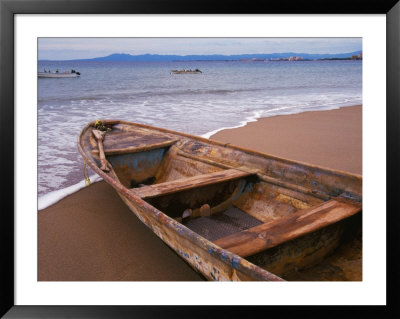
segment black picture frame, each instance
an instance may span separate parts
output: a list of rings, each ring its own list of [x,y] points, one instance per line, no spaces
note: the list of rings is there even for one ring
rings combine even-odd
[[[131,318],[157,318],[189,316],[195,318],[200,317],[223,316],[230,312],[242,317],[250,315],[249,311],[260,310],[260,306],[233,307],[187,306],[174,307],[168,306],[29,306],[15,305],[14,300],[14,188],[15,184],[14,177],[15,170],[14,143],[14,15],[19,14],[185,14],[303,14],[385,14],[387,21],[387,98],[386,112],[387,136],[386,142],[387,152],[386,172],[387,180],[387,277],[381,277],[387,284],[387,306],[365,306],[321,306],[310,309],[306,306],[278,307],[273,305],[260,311],[267,311],[269,316],[280,316],[290,314],[298,316],[311,316],[320,312],[325,317],[356,317],[370,315],[383,318],[400,317],[396,291],[399,283],[398,264],[395,251],[399,238],[396,228],[398,221],[396,214],[395,197],[399,158],[399,129],[400,83],[399,79],[400,35],[400,3],[396,0],[333,0],[320,1],[310,0],[305,2],[288,0],[271,2],[246,1],[245,3],[208,1],[194,2],[188,1],[138,0],[134,1],[124,0],[55,0],[51,1],[35,0],[0,0],[1,59],[0,90],[0,121],[1,139],[0,173],[3,186],[1,192],[1,228],[0,235],[2,245],[0,314],[6,318]]]

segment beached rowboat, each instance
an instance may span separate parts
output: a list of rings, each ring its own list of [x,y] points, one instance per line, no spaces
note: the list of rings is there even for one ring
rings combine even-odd
[[[320,262],[340,245],[347,233],[361,229],[362,176],[347,173],[280,158],[186,134],[129,122],[113,120],[91,122],[82,130],[78,142],[79,151],[92,169],[114,188],[133,213],[191,266],[209,280],[283,280],[285,274]]]

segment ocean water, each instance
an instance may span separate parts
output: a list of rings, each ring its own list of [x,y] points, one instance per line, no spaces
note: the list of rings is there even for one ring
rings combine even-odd
[[[61,71],[74,69],[82,74],[79,78],[50,79],[38,78],[38,186],[39,210],[83,186],[83,160],[77,149],[77,139],[82,128],[90,121],[102,118],[124,120],[152,125],[187,133],[208,137],[222,129],[242,126],[261,117],[296,113],[314,110],[325,110],[354,105],[362,103],[362,61],[331,61],[239,62],[229,61],[207,62],[195,61],[187,62],[38,62],[38,71],[49,68],[53,73],[57,68]],[[170,74],[171,69],[197,69],[201,70],[203,74]]]

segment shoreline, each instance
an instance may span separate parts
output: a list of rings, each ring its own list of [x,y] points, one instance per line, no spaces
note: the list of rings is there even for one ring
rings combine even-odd
[[[146,227],[128,208],[122,201],[113,188],[103,181],[99,181],[63,198],[54,204],[38,211],[38,281],[203,281],[202,276],[197,273]],[[308,163],[343,170],[358,174],[362,173],[362,105],[323,111],[313,111],[262,118],[235,129],[226,129],[212,135],[210,139],[233,144],[265,153],[294,160],[304,161],[304,155],[312,160]],[[330,167],[331,163],[341,167]],[[350,157],[349,150],[353,153]],[[298,143],[300,137],[302,142]]]
[[[354,105],[337,106],[326,109],[312,110],[305,110],[297,112],[285,114],[276,114],[268,116],[263,116],[259,115],[260,111],[254,111],[255,114],[252,116],[248,116],[245,120],[241,121],[238,125],[230,127],[225,127],[219,128],[201,135],[201,137],[209,139],[220,132],[226,130],[235,129],[247,126],[249,123],[256,122],[265,118],[269,118],[279,116],[288,116],[312,112],[322,112],[336,110],[349,107],[362,106],[358,104]]]
[[[318,111],[310,111],[286,115],[279,115],[261,118],[254,122],[248,123],[244,126],[232,129],[224,129],[211,136],[210,139],[258,151],[275,156],[302,162],[362,175],[362,105],[353,105],[330,110]],[[268,134],[258,134],[261,132],[268,132]],[[299,139],[304,141],[299,143]]]

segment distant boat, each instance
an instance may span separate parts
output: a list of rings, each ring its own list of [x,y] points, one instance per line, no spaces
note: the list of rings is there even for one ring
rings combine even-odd
[[[171,73],[174,74],[196,74],[201,73],[203,72],[198,69],[192,70],[190,70],[192,69],[188,70],[182,69],[184,70],[171,70]]]
[[[38,77],[41,78],[74,78],[80,76],[80,73],[75,71],[76,70],[67,71],[63,72],[59,72],[57,71],[53,73],[49,71],[44,70],[44,72],[38,72]]]

